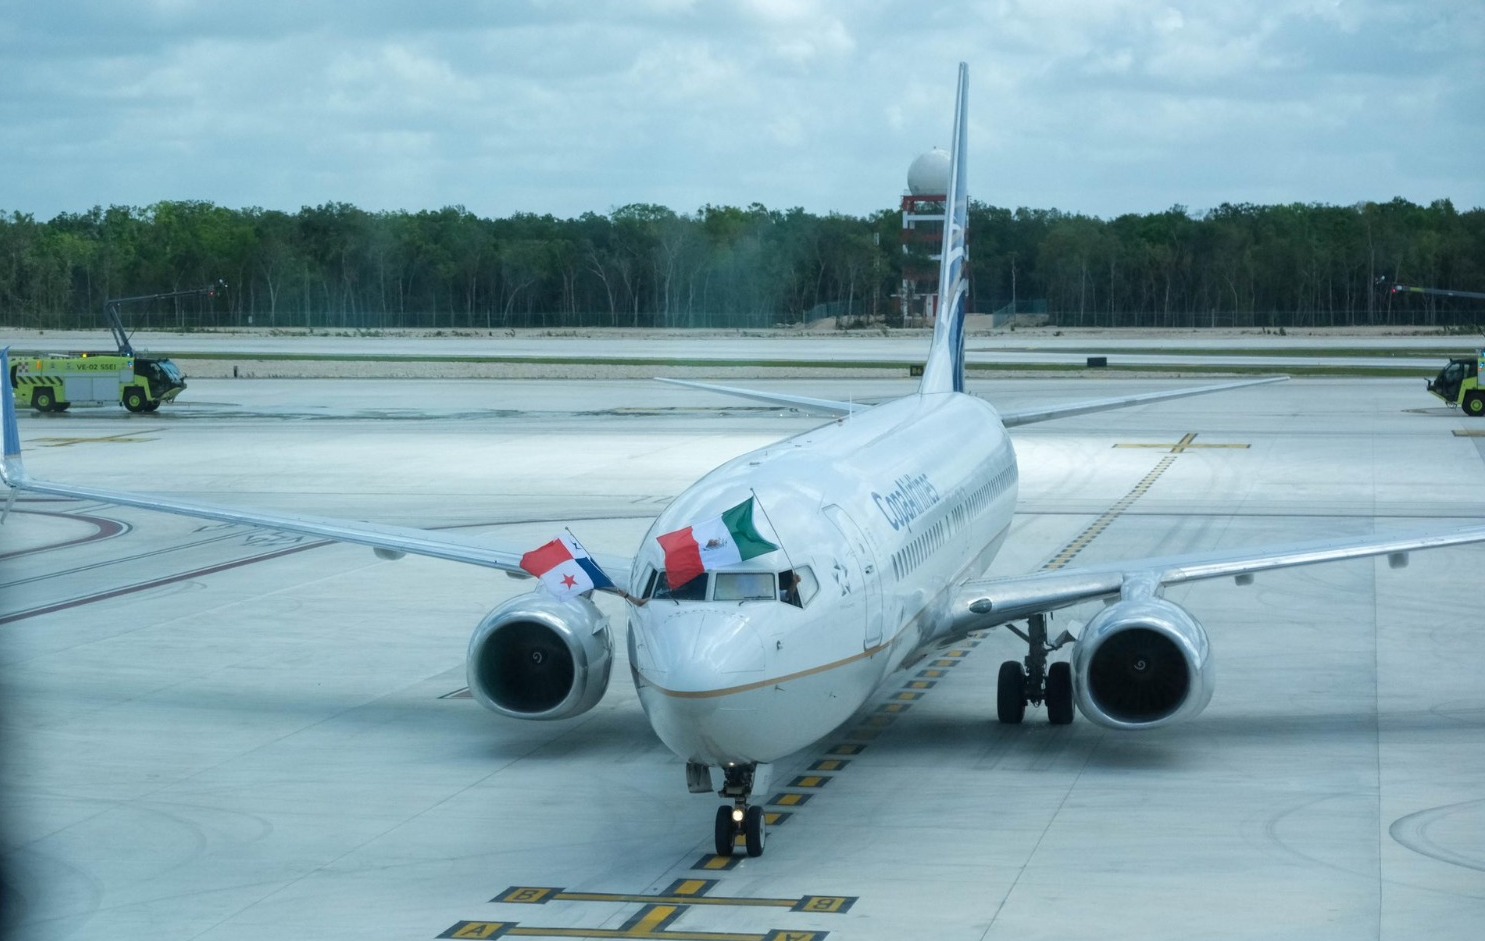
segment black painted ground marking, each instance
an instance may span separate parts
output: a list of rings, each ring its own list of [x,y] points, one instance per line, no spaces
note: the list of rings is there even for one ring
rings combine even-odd
[[[775,806],[798,807],[803,805],[809,801],[812,795],[786,792],[780,792],[766,802],[769,805]]]
[[[617,929],[542,927],[511,921],[459,921],[437,937],[444,939],[483,939],[519,937],[658,939],[662,941],[823,941],[828,931],[773,929],[765,933],[745,933],[678,930],[670,927],[693,907],[777,908],[797,913],[820,914],[842,914],[850,910],[858,897],[809,895],[796,898],[754,898],[713,896],[709,894],[719,883],[708,879],[679,879],[657,895],[569,891],[558,887],[510,887],[489,901],[496,903],[542,905],[553,901],[628,904],[637,904],[642,907]]]

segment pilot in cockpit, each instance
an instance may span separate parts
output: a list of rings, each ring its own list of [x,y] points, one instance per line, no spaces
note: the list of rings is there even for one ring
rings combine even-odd
[[[781,572],[779,576],[779,600],[797,607],[802,607],[799,589],[800,578],[792,569]]]

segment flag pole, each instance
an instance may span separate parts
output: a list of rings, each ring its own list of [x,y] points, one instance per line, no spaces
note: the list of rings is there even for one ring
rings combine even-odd
[[[785,556],[786,561],[790,570],[794,570],[794,565],[782,538],[767,511],[764,505],[754,489],[750,488],[750,493],[755,504],[761,511],[773,534],[779,539],[778,546]]]
[[[586,548],[568,526],[564,526],[564,530],[575,544],[588,556],[594,567],[600,571],[609,582],[608,587],[598,588],[594,590],[609,592],[617,595],[633,605],[641,607],[646,604],[647,600],[634,597],[624,588],[615,583],[588,552]]]

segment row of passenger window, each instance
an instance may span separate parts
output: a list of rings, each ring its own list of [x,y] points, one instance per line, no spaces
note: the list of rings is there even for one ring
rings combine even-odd
[[[954,502],[942,516],[922,533],[892,556],[892,563],[895,577],[900,580],[915,570],[966,526],[973,522],[999,495],[1007,490],[1016,480],[1016,469],[1014,463],[1006,466],[988,481]]]

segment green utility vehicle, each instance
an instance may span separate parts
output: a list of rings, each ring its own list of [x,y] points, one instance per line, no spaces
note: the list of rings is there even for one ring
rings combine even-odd
[[[1485,370],[1485,350],[1481,350],[1476,357],[1461,359],[1451,359],[1435,379],[1426,381],[1428,391],[1452,406],[1457,405],[1468,415],[1475,417],[1485,416],[1485,389],[1481,385],[1481,377]]]

